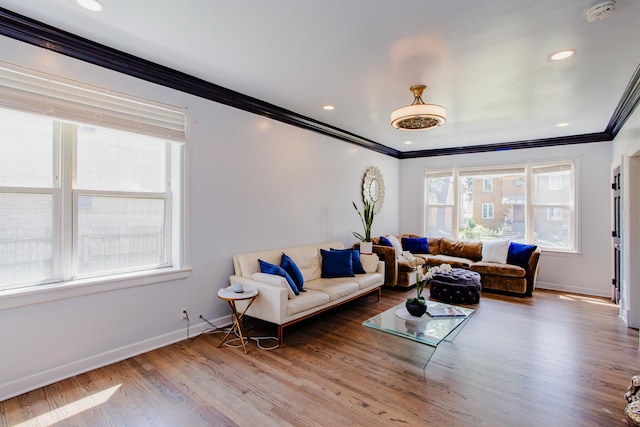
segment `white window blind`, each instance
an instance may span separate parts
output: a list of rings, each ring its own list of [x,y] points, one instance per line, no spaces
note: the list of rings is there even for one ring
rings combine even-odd
[[[20,67],[0,61],[0,107],[47,116],[71,122],[88,124],[142,134],[169,140],[184,142],[186,138],[186,114],[185,109],[123,94],[107,89],[78,82]]]

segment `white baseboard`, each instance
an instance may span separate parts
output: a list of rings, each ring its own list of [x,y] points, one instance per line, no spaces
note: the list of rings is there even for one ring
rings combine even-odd
[[[162,347],[187,339],[186,327],[179,330],[145,340],[129,345],[98,354],[54,368],[49,369],[0,385],[0,402],[47,385],[102,367],[112,364],[137,355]],[[208,323],[202,322],[189,327],[189,337],[195,337],[212,326]],[[229,325],[232,321],[230,315],[212,321],[217,325]]]
[[[590,289],[582,287],[569,285],[546,282],[536,281],[535,288],[551,290],[586,295],[610,298],[610,293],[606,290],[594,289]]]

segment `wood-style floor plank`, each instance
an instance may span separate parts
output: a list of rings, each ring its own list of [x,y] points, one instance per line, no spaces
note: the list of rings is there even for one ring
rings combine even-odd
[[[638,331],[626,328],[617,315],[618,308],[605,299],[536,289],[531,299],[484,293],[472,319],[452,343],[442,343],[424,371],[388,356],[362,326],[362,321],[401,302],[412,293],[384,290],[381,302],[369,296],[286,329],[284,347],[274,350],[261,350],[251,341],[248,356],[240,348],[218,347],[222,334],[206,334],[77,376],[0,403],[0,425],[125,426],[423,426],[627,426],[623,412],[626,402],[623,396],[633,374],[640,374]],[[275,336],[276,327],[249,318],[247,324],[251,336]]]

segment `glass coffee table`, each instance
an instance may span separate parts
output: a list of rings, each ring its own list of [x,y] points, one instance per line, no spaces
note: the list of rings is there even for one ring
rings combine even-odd
[[[452,341],[467,323],[473,314],[475,310],[433,301],[427,301],[427,312],[438,313],[437,317],[433,317],[426,313],[420,317],[411,316],[406,310],[404,302],[362,322],[368,332],[389,355],[424,370],[438,346],[444,341]],[[455,314],[455,316],[447,316],[447,314]]]

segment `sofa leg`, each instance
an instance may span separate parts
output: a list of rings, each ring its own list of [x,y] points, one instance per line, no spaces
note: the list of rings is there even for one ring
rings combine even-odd
[[[278,346],[275,348],[281,348],[283,343],[283,325],[278,325]]]

